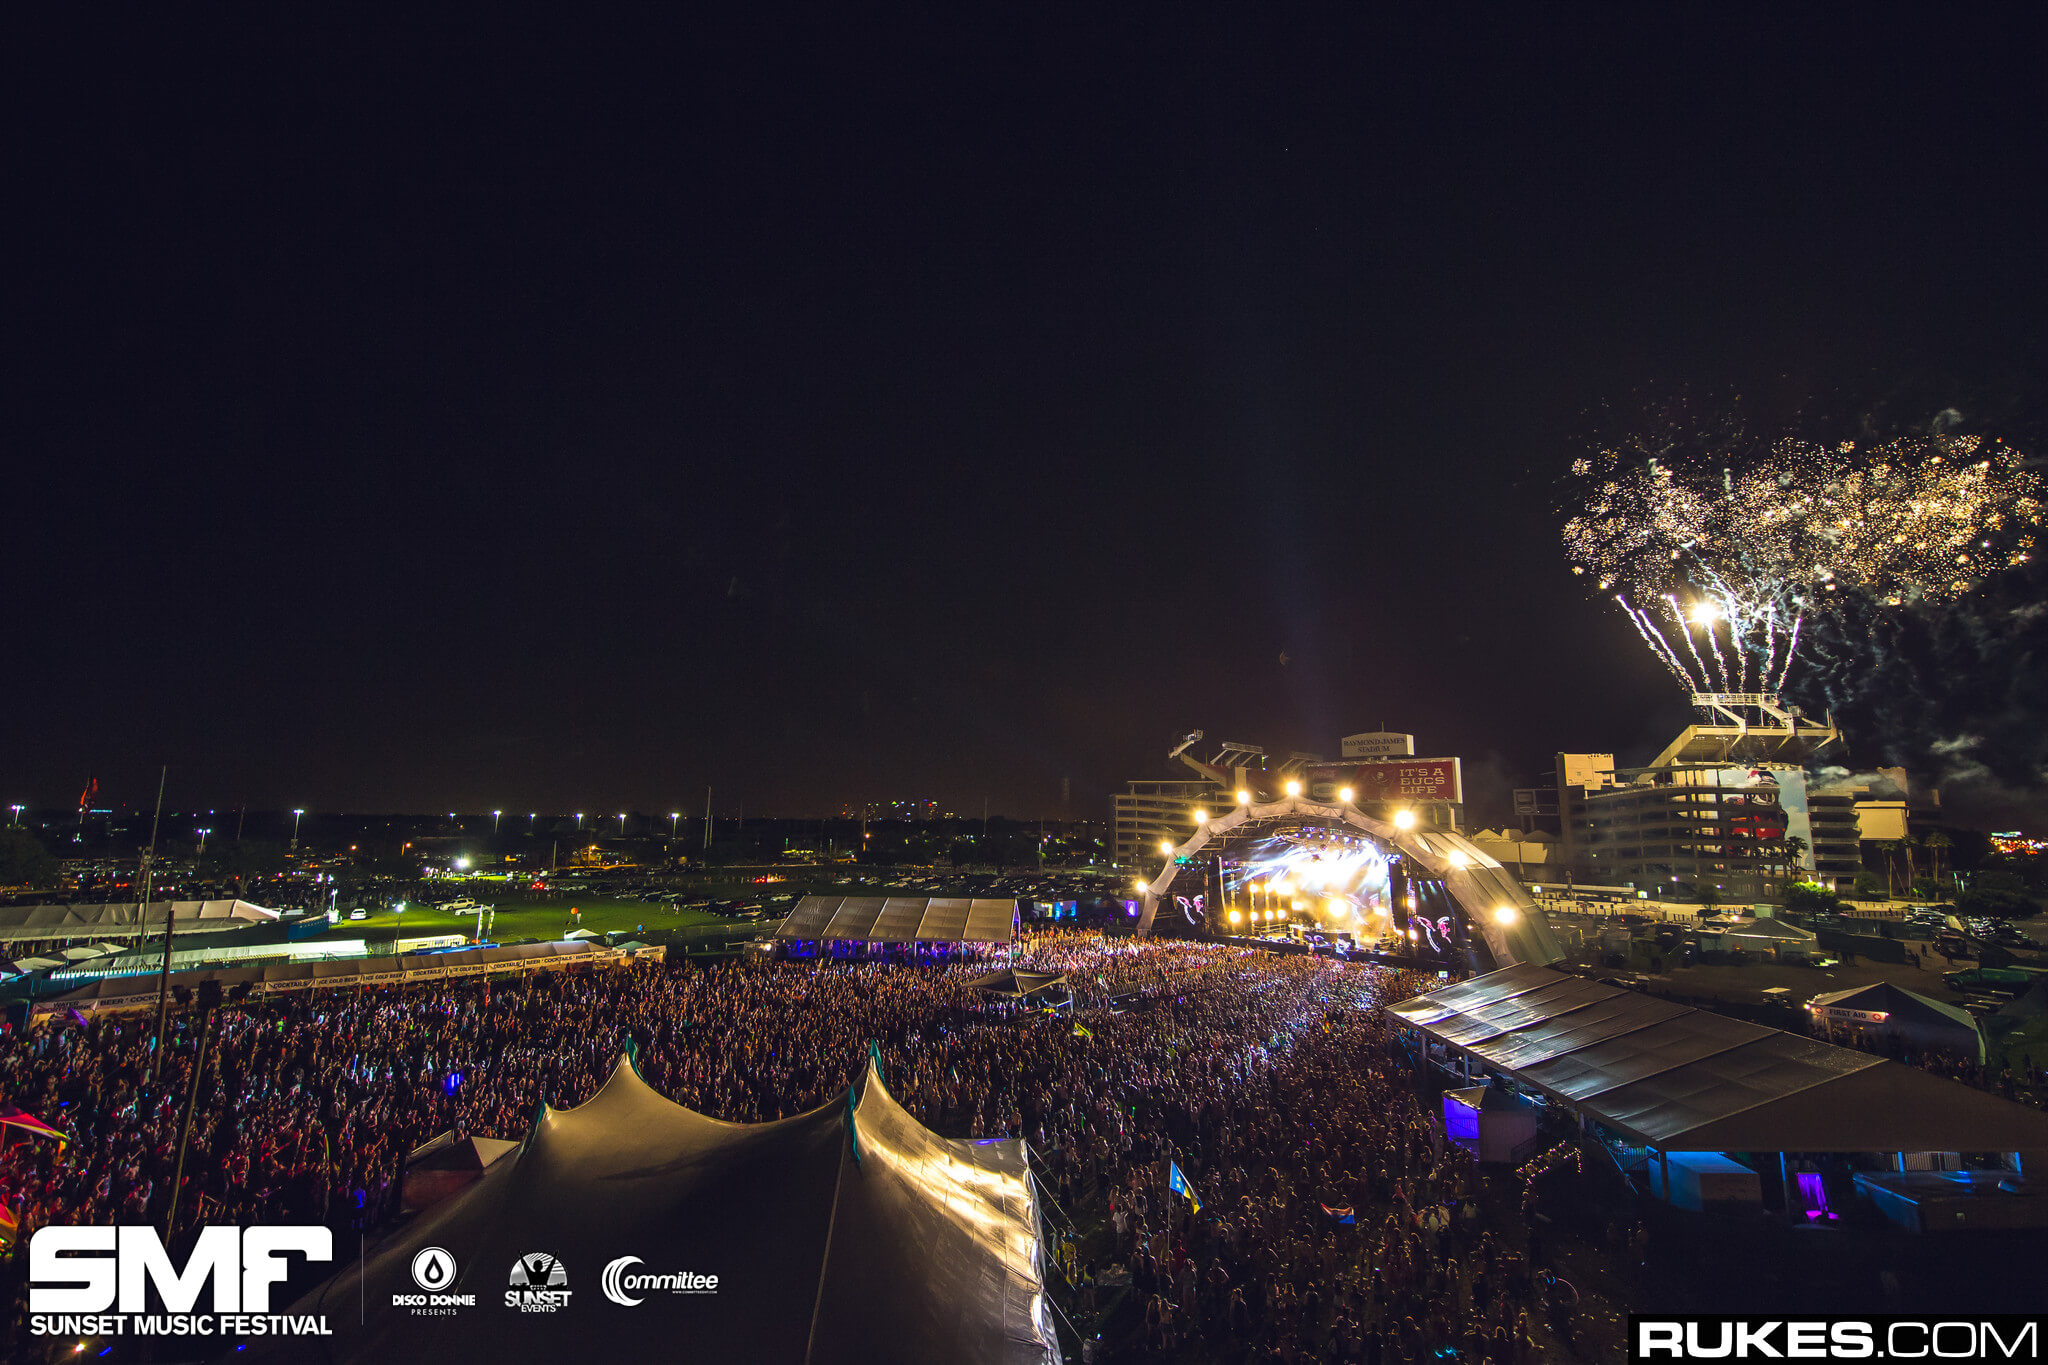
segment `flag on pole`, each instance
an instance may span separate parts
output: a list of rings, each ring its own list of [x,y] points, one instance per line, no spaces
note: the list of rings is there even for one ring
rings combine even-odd
[[[1191,1184],[1179,1169],[1177,1163],[1169,1160],[1169,1189],[1186,1197],[1190,1204],[1192,1212],[1199,1213],[1201,1205],[1192,1188]]]
[[[1073,1024],[1073,1035],[1077,1037],[1090,1038],[1094,1036],[1092,1032],[1079,1023]]]

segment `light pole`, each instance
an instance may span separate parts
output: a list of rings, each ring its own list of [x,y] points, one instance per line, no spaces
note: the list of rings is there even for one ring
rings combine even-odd
[[[293,812],[294,816],[294,831],[291,846],[291,850],[295,853],[299,845],[299,838],[300,822],[304,813],[303,808],[295,808]]]
[[[209,826],[197,830],[199,841],[195,869],[196,871],[198,861],[203,861],[205,842],[211,831]]]
[[[12,824],[20,825],[22,812],[25,810],[25,806],[21,804],[15,804],[10,807],[13,814]]]
[[[581,828],[584,816],[582,812],[576,813],[577,828],[579,832]]]
[[[672,812],[671,816],[672,826],[672,839],[676,838],[679,819],[679,812]],[[17,807],[17,811],[21,808]]]
[[[628,817],[626,813],[620,813],[619,818],[621,822],[621,832],[623,838],[625,836]]]
[[[498,832],[503,811],[494,809],[493,813],[494,819],[494,837]]]
[[[529,831],[530,835],[536,830],[537,813],[529,813]]]

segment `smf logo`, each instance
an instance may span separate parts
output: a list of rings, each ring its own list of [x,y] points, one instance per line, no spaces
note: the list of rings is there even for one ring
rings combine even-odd
[[[550,1253],[536,1252],[524,1255],[513,1265],[504,1305],[526,1312],[553,1312],[565,1307],[570,1297],[565,1269],[560,1259]]]
[[[327,1227],[306,1225],[255,1227],[210,1226],[203,1228],[182,1271],[174,1267],[154,1228],[147,1226],[52,1226],[39,1229],[31,1239],[29,1310],[45,1314],[100,1314],[112,1308],[123,1314],[149,1314],[147,1287],[152,1285],[170,1314],[190,1314],[203,1287],[211,1285],[211,1313],[268,1313],[271,1286],[284,1280],[290,1268],[281,1253],[298,1252],[315,1262],[332,1260],[332,1233]]]
[[[629,1256],[616,1259],[607,1265],[601,1277],[601,1289],[608,1299],[622,1306],[637,1306],[643,1299],[631,1295],[632,1290],[661,1290],[682,1294],[705,1294],[717,1292],[719,1277],[695,1272],[653,1273],[631,1274],[627,1268],[642,1263],[640,1258]]]
[[[429,1246],[416,1253],[410,1264],[411,1278],[422,1292],[413,1294],[393,1293],[392,1306],[410,1309],[415,1316],[449,1316],[458,1308],[475,1307],[476,1295],[444,1292],[451,1288],[457,1277],[457,1264],[451,1253],[439,1246]]]

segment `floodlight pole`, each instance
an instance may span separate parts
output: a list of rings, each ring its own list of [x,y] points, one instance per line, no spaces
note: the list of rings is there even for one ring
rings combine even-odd
[[[152,1073],[152,1082],[161,1076],[164,1031],[166,1022],[168,983],[175,913],[175,902],[168,908],[160,979]],[[145,934],[155,851],[160,823],[163,794],[167,777],[167,764],[160,769],[160,781],[149,849],[143,861],[140,911],[138,919],[138,934]]]

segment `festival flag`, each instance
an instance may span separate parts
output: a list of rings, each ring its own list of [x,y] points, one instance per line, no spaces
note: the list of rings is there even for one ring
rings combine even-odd
[[[1192,1212],[1199,1213],[1201,1205],[1192,1188],[1191,1184],[1185,1177],[1174,1161],[1169,1160],[1169,1189],[1186,1197],[1190,1203]]]
[[[1324,1212],[1330,1215],[1339,1223],[1356,1224],[1355,1209],[1349,1206],[1334,1208],[1327,1205],[1322,1205]]]
[[[1076,1022],[1073,1026],[1073,1035],[1077,1037],[1088,1038],[1092,1039],[1094,1035],[1087,1028]]]

